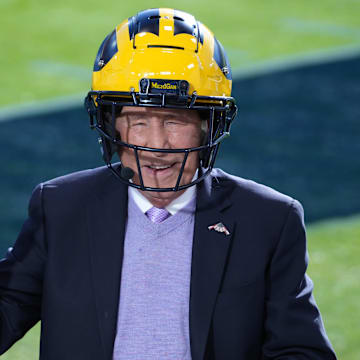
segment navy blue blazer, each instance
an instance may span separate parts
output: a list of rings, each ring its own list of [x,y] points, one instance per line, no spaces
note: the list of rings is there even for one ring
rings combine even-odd
[[[191,273],[190,305],[190,340],[192,359],[242,360],[289,359],[336,359],[324,329],[321,317],[312,296],[312,282],[305,274],[307,263],[306,243],[302,207],[297,201],[260,184],[224,173],[217,169],[198,186]],[[40,358],[44,360],[111,360],[116,330],[127,206],[127,187],[119,182],[106,167],[71,174],[41,184],[34,190],[29,207],[29,215],[14,246],[0,263],[0,353],[4,352],[40,319],[41,323]],[[220,221],[225,225],[231,235],[207,229]]]

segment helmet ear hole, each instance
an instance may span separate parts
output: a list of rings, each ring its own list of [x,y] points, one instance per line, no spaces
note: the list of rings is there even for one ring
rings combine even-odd
[[[84,106],[87,111],[90,117],[91,116],[96,116],[96,112],[97,112],[95,104],[93,99],[91,95],[88,94],[85,98],[84,101]]]
[[[100,126],[103,130],[109,137],[102,136],[99,138],[99,142],[101,145],[101,150],[104,161],[108,164],[110,163],[113,156],[118,151],[118,147],[115,142],[115,140],[120,140],[120,133],[116,129],[116,119],[120,113],[122,108],[121,106],[114,106],[116,105],[110,106],[102,105],[100,110],[102,114],[101,119],[99,123]]]
[[[104,161],[106,164],[110,164],[111,162],[112,156],[113,154],[111,149],[111,145],[109,141],[109,140],[102,136],[98,138],[98,141],[100,146],[100,150]]]
[[[211,150],[209,149],[205,149],[207,150],[201,150],[199,153],[199,158],[201,167],[206,168],[209,166],[209,162]]]

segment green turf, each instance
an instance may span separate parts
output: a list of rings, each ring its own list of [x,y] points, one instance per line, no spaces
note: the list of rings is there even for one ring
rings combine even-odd
[[[13,347],[3,355],[0,358],[3,360],[39,360],[39,349],[40,327],[40,322],[35,327],[30,330],[23,338],[13,345]]]
[[[310,258],[309,274],[315,283],[314,293],[325,323],[327,332],[340,360],[358,360],[360,356],[360,350],[358,344],[360,333],[359,323],[360,315],[360,310],[358,303],[360,296],[360,289],[358,285],[360,273],[360,267],[358,259],[360,258],[360,215],[347,218],[315,223],[308,227],[308,239]],[[34,360],[38,358],[39,331],[39,324],[17,343],[1,358],[5,360]]]
[[[0,64],[1,87],[0,92],[0,106],[33,101],[61,95],[86,92],[90,85],[90,70],[99,45],[103,39],[119,22],[140,10],[151,7],[175,7],[192,13],[201,21],[210,27],[228,50],[234,69],[263,60],[346,45],[360,45],[360,2],[352,0],[289,1],[285,0],[238,0],[216,1],[203,0],[163,1],[143,1],[129,2],[110,0],[105,3],[93,0],[66,0],[59,2],[43,0],[1,0],[0,6],[1,29],[0,44],[1,51]]]
[[[333,343],[338,354],[339,360],[360,360],[360,349],[359,345],[360,333],[360,309],[359,305],[360,293],[359,281],[360,275],[360,215],[343,219],[334,220],[329,222],[324,221],[313,225],[309,228],[309,244],[310,260],[309,273],[315,284],[315,295],[324,318],[328,334]]]

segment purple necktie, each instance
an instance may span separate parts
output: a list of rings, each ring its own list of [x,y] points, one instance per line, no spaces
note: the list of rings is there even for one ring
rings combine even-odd
[[[166,219],[170,216],[170,214],[166,209],[162,208],[152,207],[146,213],[147,217],[154,223],[160,223]]]

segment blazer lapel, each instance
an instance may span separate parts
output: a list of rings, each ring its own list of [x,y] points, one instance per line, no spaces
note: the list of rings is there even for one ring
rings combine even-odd
[[[228,219],[224,216],[224,210],[231,205],[231,201],[222,188],[217,183],[217,179],[210,175],[199,185],[195,221],[192,260],[190,299],[190,335],[192,359],[197,360],[203,359],[211,322],[213,310],[218,292],[219,292],[234,229],[234,220]],[[227,235],[223,232],[219,232],[214,229],[209,230],[208,227],[221,222],[231,234]]]
[[[90,242],[91,265],[97,314],[99,323],[99,329],[104,352],[104,359],[112,359],[113,346],[116,332],[121,274],[123,255],[123,248],[127,210],[127,186],[124,185],[109,172],[109,176],[105,182],[101,184],[102,191],[94,191],[94,196],[90,201],[87,209],[88,223]]]

